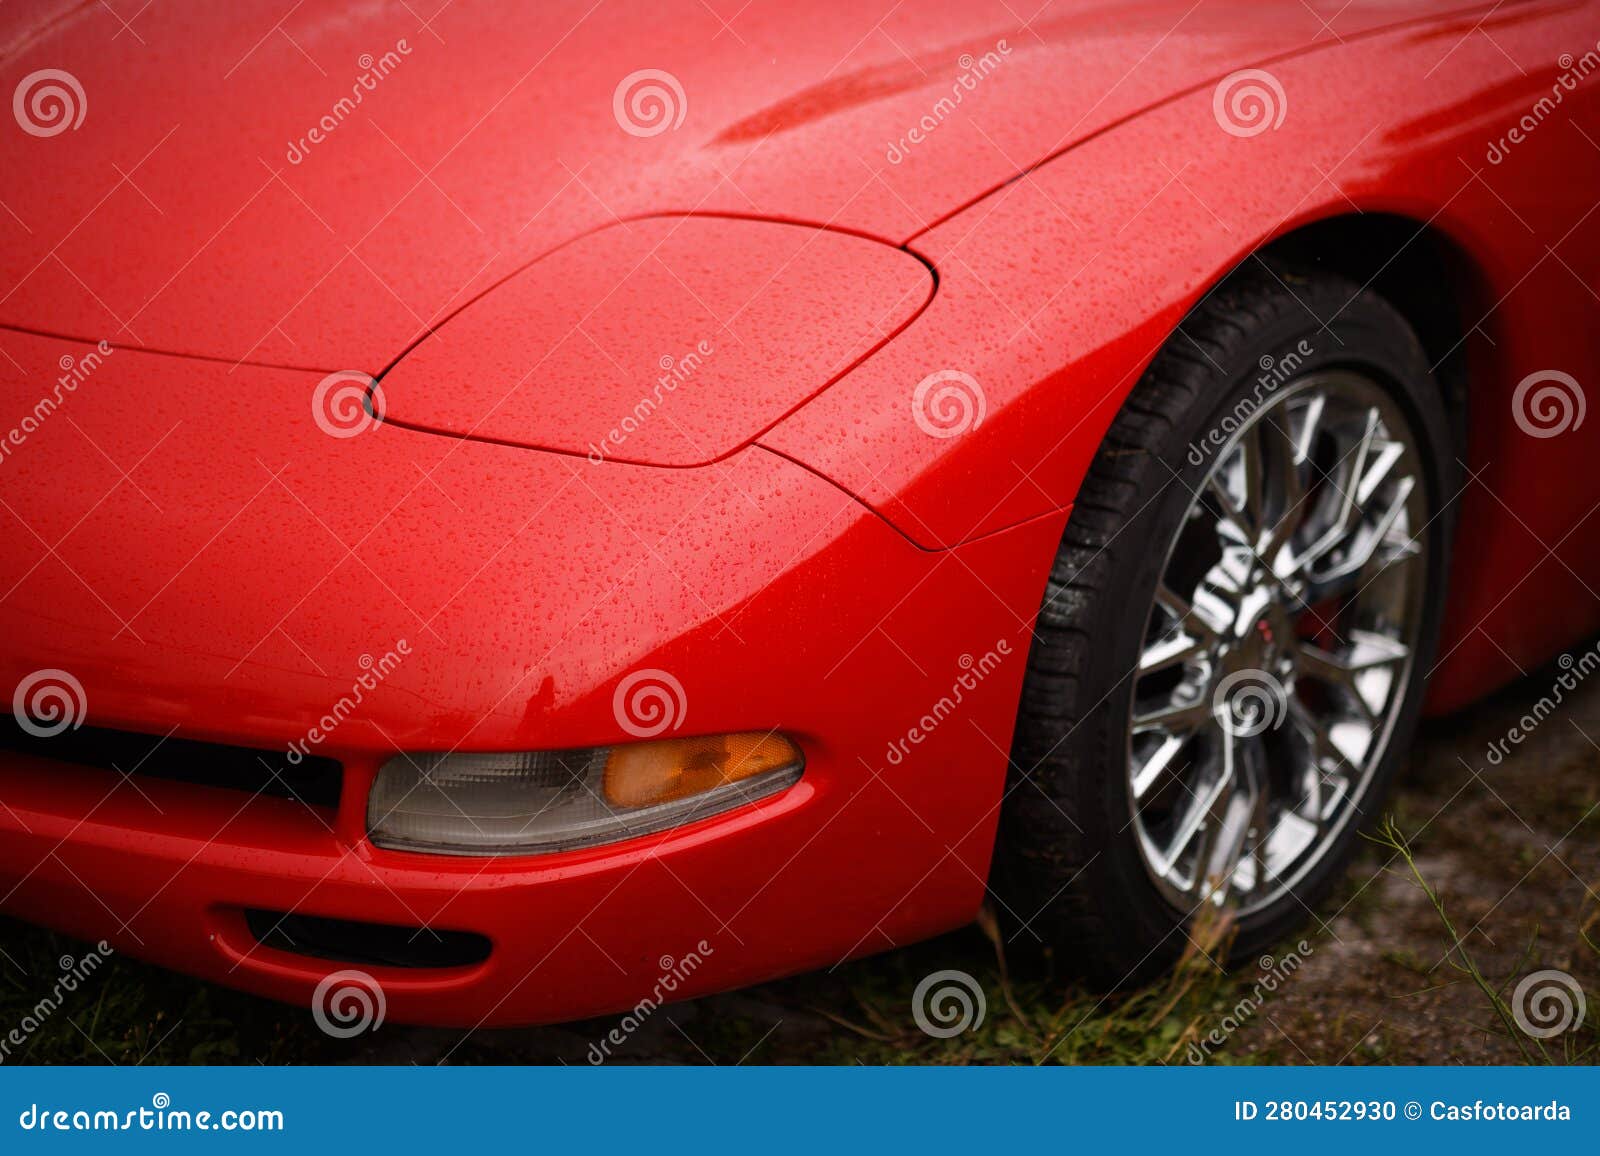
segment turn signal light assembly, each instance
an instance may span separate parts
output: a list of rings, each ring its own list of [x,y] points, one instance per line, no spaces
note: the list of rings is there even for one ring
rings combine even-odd
[[[795,743],[775,733],[754,732],[548,752],[400,754],[381,766],[369,796],[366,822],[372,843],[389,849],[472,856],[524,855],[598,845],[661,830],[710,816],[784,790],[799,780],[805,762]]]

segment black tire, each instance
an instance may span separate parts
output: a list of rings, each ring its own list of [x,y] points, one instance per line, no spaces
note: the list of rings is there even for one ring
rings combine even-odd
[[[1131,825],[1125,762],[1130,680],[1167,549],[1208,466],[1191,461],[1190,447],[1234,408],[1254,385],[1262,357],[1281,359],[1305,341],[1313,352],[1300,363],[1303,371],[1356,368],[1385,386],[1410,421],[1421,459],[1433,522],[1416,666],[1362,805],[1320,862],[1280,900],[1239,920],[1231,959],[1251,958],[1298,926],[1348,866],[1362,825],[1377,811],[1411,742],[1438,637],[1451,535],[1448,504],[1456,492],[1458,469],[1451,424],[1421,345],[1405,319],[1381,297],[1341,278],[1250,261],[1196,307],[1156,358],[1114,420],[1082,484],[1051,573],[1029,657],[991,881],[993,898],[1013,954],[1025,958],[1041,949],[1059,965],[1103,988],[1143,981],[1172,966],[1186,944],[1186,917],[1158,892],[1144,866]]]

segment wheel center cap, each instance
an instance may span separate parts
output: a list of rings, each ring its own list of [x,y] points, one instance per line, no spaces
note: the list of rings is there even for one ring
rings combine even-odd
[[[1293,676],[1293,624],[1287,609],[1266,588],[1257,588],[1242,600],[1231,642],[1225,645],[1221,657],[1221,673],[1228,674],[1244,670],[1258,671],[1287,686]]]

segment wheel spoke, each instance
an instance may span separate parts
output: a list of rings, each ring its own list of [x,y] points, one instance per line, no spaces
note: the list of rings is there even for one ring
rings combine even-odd
[[[1303,411],[1299,433],[1295,440],[1296,460],[1300,462],[1309,462],[1321,426],[1322,416],[1327,406],[1327,396],[1320,391],[1311,395]]]
[[[1355,449],[1352,464],[1344,487],[1340,491],[1341,503],[1338,521],[1348,523],[1359,515],[1357,496],[1378,439],[1380,416],[1376,408],[1369,408],[1366,414],[1364,431]]]
[[[1295,658],[1298,673],[1336,688],[1352,701],[1367,722],[1374,723],[1378,720],[1378,711],[1361,686],[1361,676],[1369,671],[1389,668],[1409,657],[1409,648],[1402,644],[1375,634],[1360,633],[1353,636],[1348,654],[1336,654],[1309,643],[1300,644]]]
[[[1188,847],[1205,830],[1208,819],[1220,801],[1231,792],[1229,766],[1225,764],[1218,776],[1199,794],[1192,795],[1173,826],[1173,832],[1158,865],[1164,875],[1174,872]]]
[[[1239,864],[1251,853],[1253,835],[1258,844],[1266,828],[1265,804],[1267,800],[1264,753],[1259,738],[1242,738],[1226,735],[1224,743],[1224,767],[1219,790],[1212,796],[1195,833],[1197,843],[1191,884],[1195,899],[1221,904],[1228,899]]]
[[[1227,607],[1210,591],[1197,591],[1194,601],[1183,597],[1163,582],[1156,591],[1156,604],[1172,617],[1177,626],[1209,647],[1217,644],[1219,627],[1229,616]]]
[[[1206,647],[1185,634],[1174,634],[1149,645],[1139,657],[1139,676],[1144,676],[1192,661],[1206,653]]]
[[[1135,773],[1131,784],[1135,802],[1142,800],[1165,772],[1172,768],[1179,753],[1184,750],[1194,733],[1193,729],[1167,734]]]
[[[1267,414],[1260,423],[1263,441],[1268,452],[1270,474],[1277,492],[1276,519],[1271,527],[1261,551],[1262,559],[1271,571],[1277,572],[1281,550],[1291,541],[1304,519],[1307,493],[1301,474],[1301,467],[1305,460],[1300,444],[1282,424],[1288,418]]]
[[[1369,461],[1364,462],[1358,476],[1352,479],[1353,498],[1357,505],[1364,505],[1371,501],[1378,487],[1388,479],[1393,468],[1403,455],[1403,447],[1393,442],[1383,442],[1371,453]]]
[[[1146,647],[1141,655],[1138,672],[1141,677],[1193,660],[1207,653],[1209,649],[1204,643],[1184,633],[1175,633],[1159,640]]]
[[[1240,433],[1234,450],[1207,479],[1207,488],[1219,512],[1217,527],[1219,537],[1225,544],[1242,545],[1253,552],[1259,544],[1263,524],[1264,470],[1259,422]]]
[[[1409,647],[1395,640],[1368,631],[1360,631],[1352,633],[1350,653],[1341,655],[1332,654],[1310,644],[1302,644],[1300,648],[1302,659],[1315,664],[1315,669],[1306,672],[1322,677],[1328,672],[1337,671],[1347,677],[1369,670],[1390,666],[1407,658],[1411,652]]]
[[[1320,558],[1334,548],[1350,531],[1361,513],[1354,496],[1377,433],[1378,416],[1376,410],[1369,410],[1366,416],[1363,432],[1355,447],[1340,462],[1351,462],[1342,487],[1336,475],[1325,477],[1327,484],[1335,490],[1338,499],[1336,508],[1328,526],[1307,552],[1311,558]],[[1335,475],[1340,472],[1337,465],[1334,471]]]
[[[1420,556],[1421,550],[1412,539],[1394,545],[1388,555],[1384,557],[1377,570],[1368,574],[1363,566],[1340,566],[1308,576],[1302,596],[1307,605],[1348,596],[1359,592],[1378,580],[1380,576],[1391,572]]]
[[[1378,550],[1388,539],[1410,498],[1415,479],[1407,477],[1397,480],[1394,496],[1373,527],[1363,527],[1359,523],[1336,540],[1326,540],[1328,544],[1315,555],[1314,561],[1319,562],[1325,557],[1331,558],[1334,564],[1325,569],[1319,568],[1315,576],[1318,581],[1326,582],[1362,572],[1374,558]],[[1391,543],[1395,557],[1404,554],[1406,543]]]
[[[1358,767],[1335,742],[1323,723],[1297,702],[1291,702],[1289,713],[1292,724],[1308,747],[1309,759],[1304,787],[1310,806],[1311,813],[1319,823],[1329,814],[1333,805],[1348,794],[1359,773]]]
[[[1193,730],[1211,718],[1212,709],[1208,698],[1203,695],[1191,701],[1173,700],[1149,710],[1134,713],[1132,726],[1135,733],[1159,730],[1171,734],[1186,730]]]
[[[1343,486],[1338,488],[1338,506],[1329,526],[1306,551],[1307,564],[1319,564],[1325,559],[1333,558],[1337,572],[1362,569],[1406,506],[1415,480],[1409,477],[1399,478],[1393,476],[1395,466],[1403,456],[1403,446],[1380,437],[1381,424],[1378,410],[1368,410],[1363,434],[1349,455],[1350,467]],[[1355,540],[1365,518],[1367,503],[1371,502],[1380,486],[1394,480],[1396,493],[1377,521],[1377,531],[1359,542]]]
[[[1208,484],[1208,489],[1218,508],[1217,534],[1224,547],[1234,546],[1253,551],[1257,543],[1256,531],[1244,506],[1231,494],[1219,475],[1213,475]]]
[[[1252,535],[1249,544],[1252,548],[1257,546],[1265,522],[1264,507],[1266,492],[1267,465],[1264,459],[1263,427],[1266,421],[1258,421],[1243,432],[1239,442],[1243,500],[1242,512],[1246,530]]]

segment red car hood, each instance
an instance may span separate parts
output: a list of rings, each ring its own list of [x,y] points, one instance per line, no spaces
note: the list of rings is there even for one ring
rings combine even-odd
[[[0,171],[6,175],[0,226],[0,325],[238,362],[375,371],[483,290],[572,237],[644,213],[714,211],[829,224],[899,243],[1035,162],[1161,99],[1251,63],[1418,14],[1416,3],[1326,0],[1280,5],[1239,2],[1055,3],[1028,24],[1009,3],[636,3],[549,2],[427,4],[236,0],[225,5],[10,4],[0,14],[0,84],[14,96],[15,121],[0,132]]]

